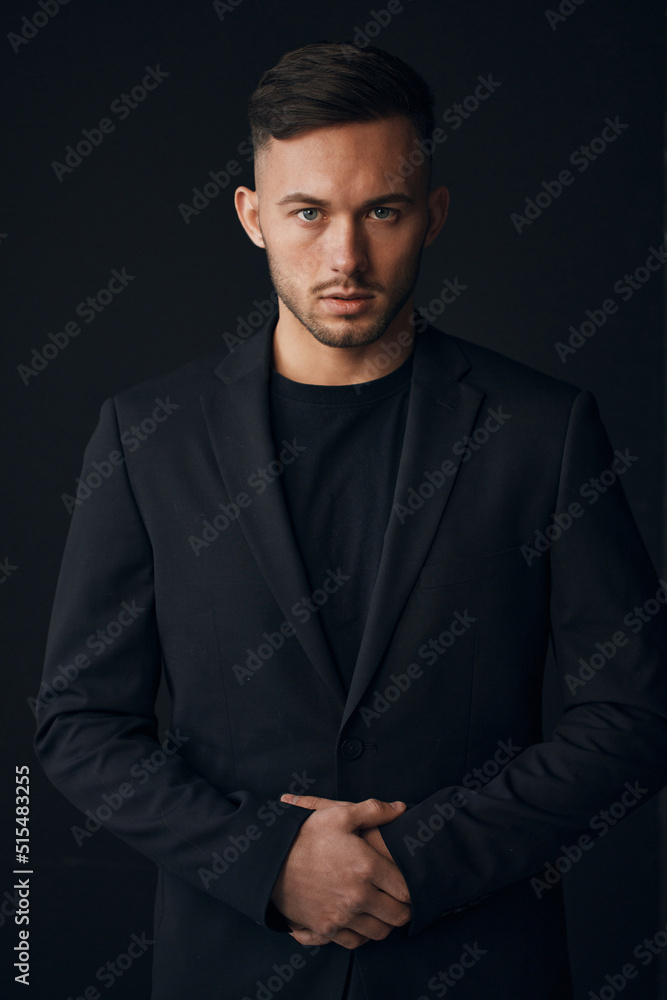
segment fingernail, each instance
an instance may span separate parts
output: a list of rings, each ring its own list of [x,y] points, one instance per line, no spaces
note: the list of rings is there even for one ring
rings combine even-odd
[[[290,793],[286,793],[280,796],[280,801],[285,802],[291,804],[296,804],[296,800],[299,799],[297,795]]]

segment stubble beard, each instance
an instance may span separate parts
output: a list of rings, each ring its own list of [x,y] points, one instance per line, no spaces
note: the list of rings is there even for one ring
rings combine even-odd
[[[340,319],[349,329],[333,327],[314,315],[301,300],[302,295],[291,280],[281,272],[265,241],[269,271],[275,291],[288,309],[319,343],[329,347],[344,348],[367,346],[377,342],[385,333],[391,323],[408,301],[416,285],[421,261],[422,247],[409,272],[404,272],[386,308],[377,316],[371,319],[355,316],[341,316]],[[356,287],[363,291],[379,291],[380,285],[364,284],[362,279],[357,281]]]

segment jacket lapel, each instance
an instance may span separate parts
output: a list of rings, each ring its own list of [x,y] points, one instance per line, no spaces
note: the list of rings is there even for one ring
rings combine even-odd
[[[342,721],[343,726],[356,708],[379,665],[396,624],[425,560],[459,471],[463,448],[455,446],[471,433],[484,393],[457,380],[469,369],[469,363],[453,339],[430,326],[415,338],[412,382],[406,427],[392,510],[385,535],[383,549],[368,616]],[[451,461],[453,470],[444,483],[416,509],[419,486],[428,482],[424,473],[439,469],[445,460]]]
[[[253,494],[250,506],[242,509],[238,519],[250,548],[286,620],[293,623],[298,640],[320,676],[344,711],[342,726],[356,708],[379,665],[405,603],[423,565],[460,468],[462,448],[453,448],[471,433],[484,393],[459,381],[470,365],[453,339],[431,327],[416,336],[409,407],[392,511],[385,535],[381,559],[352,683],[347,697],[317,615],[311,615],[306,624],[293,619],[290,608],[311,590],[294,536],[279,476],[259,495]],[[249,493],[248,478],[276,458],[271,434],[268,383],[272,336],[276,321],[274,316],[249,340],[225,358],[214,372],[225,384],[202,393],[201,400],[216,460],[231,501],[241,492]],[[439,469],[445,460],[452,462],[452,473],[417,510],[410,506],[421,484],[427,482],[424,473]]]
[[[314,614],[304,623],[291,614],[292,605],[310,595],[310,586],[294,536],[279,476],[259,495],[249,489],[248,478],[276,458],[271,433],[268,383],[272,336],[276,321],[275,316],[244,344],[225,358],[215,371],[226,387],[217,386],[202,394],[201,400],[214,453],[231,501],[241,493],[250,494],[251,504],[242,509],[238,519],[248,544],[285,619],[293,624],[298,639],[317,672],[339,703],[342,711],[345,700],[344,688],[319,621],[319,616]]]

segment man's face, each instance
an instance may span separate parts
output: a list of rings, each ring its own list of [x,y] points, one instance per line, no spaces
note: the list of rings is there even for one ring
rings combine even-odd
[[[402,323],[410,310],[423,247],[432,239],[426,165],[422,165],[400,178],[398,168],[416,150],[414,129],[407,118],[395,117],[376,121],[316,129],[287,140],[271,140],[256,162],[257,192],[253,202],[258,214],[253,218],[247,200],[239,215],[253,241],[266,248],[272,282],[279,296],[296,321],[321,343],[331,347],[359,347],[378,341],[398,315]]]

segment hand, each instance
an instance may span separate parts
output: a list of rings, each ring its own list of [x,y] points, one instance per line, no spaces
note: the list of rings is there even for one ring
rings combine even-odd
[[[307,795],[297,795],[290,793],[282,795],[280,801],[312,810],[325,809],[330,808],[335,805],[349,805],[353,803],[342,800],[335,800]],[[393,863],[393,858],[386,846],[378,827],[359,830],[358,834],[372,847],[385,858]],[[402,807],[395,812],[397,816],[407,808],[405,803],[398,801],[391,804],[396,807]]]
[[[350,805],[353,803],[342,800],[336,800],[306,795],[297,795],[290,793],[281,796],[281,801],[313,810],[330,808],[335,805]],[[340,940],[326,938],[290,921],[291,935],[301,944],[307,946],[323,945],[333,941],[340,944]],[[357,834],[375,850],[393,864],[393,859],[383,839],[378,827],[357,830]],[[402,808],[397,809],[397,816],[406,808],[405,803],[394,801],[393,806]],[[355,947],[367,942],[369,938],[361,937]]]
[[[371,799],[358,803],[350,803],[305,796],[284,795],[281,801],[315,810],[301,827],[280,872],[271,899],[288,920],[298,943],[310,945],[334,942],[346,948],[356,948],[370,939],[382,940],[397,926],[405,925],[411,918],[407,885],[386,848],[377,828],[393,820],[407,808],[404,802],[390,804]],[[366,834],[379,850],[365,842]]]

